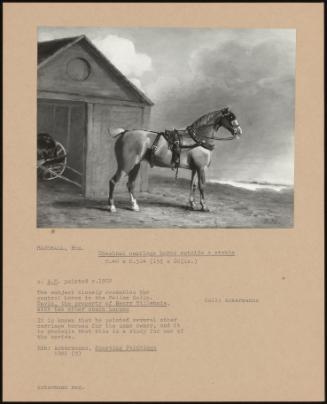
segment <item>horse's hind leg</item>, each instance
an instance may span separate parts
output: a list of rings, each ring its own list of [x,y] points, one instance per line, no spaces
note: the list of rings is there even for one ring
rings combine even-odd
[[[196,204],[194,200],[194,198],[196,187],[196,171],[194,168],[192,171],[190,187],[189,203],[192,210],[195,210]]]
[[[205,169],[206,168],[202,167],[198,169],[198,182],[200,194],[200,203],[203,211],[209,211],[209,209],[206,204],[204,195],[205,181]]]
[[[110,179],[109,184],[109,199],[108,197],[109,211],[112,212],[116,212],[116,208],[114,204],[114,198],[113,198],[115,186],[118,181],[120,180],[122,173],[121,169],[117,169],[117,170],[114,176]]]
[[[140,167],[140,163],[137,163],[130,172],[129,172],[127,185],[128,191],[130,195],[130,199],[133,211],[140,211],[139,206],[134,195],[135,183]]]

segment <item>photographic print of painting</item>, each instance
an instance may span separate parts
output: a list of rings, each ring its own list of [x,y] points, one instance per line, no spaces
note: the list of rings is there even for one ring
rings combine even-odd
[[[37,103],[37,227],[137,228],[288,228],[293,226],[295,50],[296,44],[296,29],[138,28],[84,27],[80,28],[38,27]]]

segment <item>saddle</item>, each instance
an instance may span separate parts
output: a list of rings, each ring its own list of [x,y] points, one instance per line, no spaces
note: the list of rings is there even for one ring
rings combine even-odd
[[[181,150],[183,146],[183,134],[179,131],[175,129],[173,130],[165,130],[164,135],[163,135],[167,141],[169,149],[172,151],[171,167],[174,171],[174,169],[179,167],[180,163],[180,156]]]
[[[181,150],[187,148],[189,149],[201,146],[210,150],[211,150],[215,147],[208,142],[206,138],[202,138],[198,137],[196,133],[188,128],[186,129],[181,129],[165,130],[164,132],[160,132],[154,142],[151,149],[151,165],[153,165],[154,159],[154,154],[157,148],[157,145],[161,136],[162,136],[166,139],[169,148],[172,152],[171,167],[173,170],[178,168],[180,164],[180,158]]]

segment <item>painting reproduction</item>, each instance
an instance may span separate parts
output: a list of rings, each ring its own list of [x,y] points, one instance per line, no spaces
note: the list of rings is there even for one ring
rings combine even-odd
[[[37,52],[37,132],[35,141],[37,152],[37,228],[293,228],[295,75],[296,29],[151,28],[70,27],[39,27]]]

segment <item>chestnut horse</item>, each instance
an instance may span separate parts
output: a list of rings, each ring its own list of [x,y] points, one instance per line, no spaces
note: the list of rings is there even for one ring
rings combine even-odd
[[[215,140],[227,140],[237,138],[243,133],[234,113],[227,107],[218,110],[202,116],[184,130],[177,131],[183,134],[183,142],[186,146],[181,148],[179,167],[191,170],[191,182],[189,200],[190,208],[195,211],[196,205],[194,199],[196,187],[196,173],[198,177],[198,184],[200,195],[200,203],[203,211],[208,211],[204,196],[205,172],[211,161],[211,152],[214,147]],[[115,186],[120,179],[123,173],[128,174],[128,181],[127,186],[130,197],[132,211],[139,211],[139,207],[134,194],[135,181],[139,172],[141,161],[144,160],[151,162],[151,166],[167,167],[171,167],[172,153],[170,145],[163,133],[139,129],[128,130],[118,129],[114,131],[111,131],[111,135],[118,138],[115,144],[115,152],[118,166],[116,172],[109,182],[109,196],[108,203],[110,212],[116,212],[116,208],[114,202],[114,190]],[[231,133],[231,137],[227,138],[218,138],[215,136],[220,127],[224,127]]]

